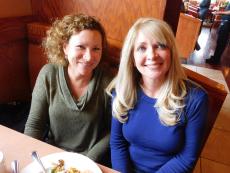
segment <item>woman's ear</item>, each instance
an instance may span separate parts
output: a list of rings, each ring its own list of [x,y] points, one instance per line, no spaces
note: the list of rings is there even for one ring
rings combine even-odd
[[[65,43],[63,45],[63,50],[65,55],[69,54],[68,53],[68,45],[69,44]]]

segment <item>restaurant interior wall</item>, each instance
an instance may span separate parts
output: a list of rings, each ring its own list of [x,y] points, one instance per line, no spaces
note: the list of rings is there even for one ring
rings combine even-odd
[[[1,0],[0,3],[0,18],[9,17],[14,17],[30,15],[32,14],[31,1],[29,0]]]

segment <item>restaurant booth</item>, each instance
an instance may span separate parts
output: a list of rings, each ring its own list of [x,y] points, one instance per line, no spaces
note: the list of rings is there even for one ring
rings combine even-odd
[[[1,60],[0,67],[0,105],[15,102],[29,102],[31,98],[31,93],[39,71],[47,61],[41,46],[41,42],[45,35],[47,30],[54,19],[70,13],[84,13],[95,16],[99,19],[105,28],[107,34],[109,45],[109,57],[108,62],[112,71],[116,73],[119,63],[119,55],[123,40],[129,28],[137,18],[144,16],[150,16],[167,21],[171,26],[175,34],[181,55],[183,59],[187,59],[194,49],[201,25],[199,19],[180,13],[181,0],[168,1],[166,0],[138,0],[134,1],[112,0],[92,0],[82,1],[78,0],[74,1],[54,0],[47,1],[45,0],[22,1],[27,4],[30,8],[25,15],[8,16],[0,17],[0,56]],[[203,74],[205,70],[197,67],[193,67],[184,65],[184,69],[189,78],[203,86],[207,91],[209,95],[209,115],[206,127],[206,136],[200,156],[193,173],[210,173],[229,172],[230,168],[230,154],[227,147],[230,146],[230,129],[226,129],[225,124],[230,121],[226,114],[230,112],[229,110],[230,100],[229,91],[224,83],[209,77],[209,74]],[[185,31],[189,36],[192,39],[184,39]],[[218,71],[210,71],[217,73],[221,77]]]

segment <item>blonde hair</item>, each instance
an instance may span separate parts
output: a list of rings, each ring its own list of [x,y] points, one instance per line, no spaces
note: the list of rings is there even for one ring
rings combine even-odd
[[[180,119],[180,113],[183,109],[184,105],[184,98],[186,94],[186,87],[184,81],[187,78],[181,66],[176,45],[174,35],[171,29],[168,24],[163,21],[157,19],[151,18],[139,18],[130,29],[125,39],[122,50],[121,55],[119,70],[117,75],[107,88],[107,92],[111,94],[115,88],[116,95],[113,101],[112,109],[113,115],[122,123],[126,122],[128,118],[127,114],[130,109],[133,109],[137,101],[137,91],[139,87],[139,83],[141,75],[138,71],[134,65],[133,49],[135,40],[139,31],[147,32],[158,42],[167,45],[171,52],[171,64],[165,81],[161,87],[160,92],[158,96],[156,104],[152,105],[157,109],[159,116],[160,121],[164,124],[170,126],[175,125]]]
[[[102,39],[102,58],[101,62],[106,57],[107,51],[107,44],[106,35],[104,29],[97,19],[91,16],[86,15],[82,14],[70,14],[72,15],[67,15],[62,18],[63,19],[58,19],[53,22],[52,26],[47,32],[47,36],[43,41],[43,46],[46,54],[50,63],[66,66],[68,62],[65,57],[65,55],[63,49],[63,44],[68,42],[70,38],[73,34],[77,33],[83,30],[94,30],[98,31],[101,35]]]

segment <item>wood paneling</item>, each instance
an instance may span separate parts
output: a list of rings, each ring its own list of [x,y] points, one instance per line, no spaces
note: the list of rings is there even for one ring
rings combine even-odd
[[[38,22],[50,24],[57,18],[61,18],[65,15],[73,13],[83,13],[97,17],[100,21],[104,27],[106,32],[109,43],[109,55],[111,56],[109,61],[113,65],[114,69],[118,67],[120,52],[123,42],[128,30],[137,18],[144,17],[153,17],[167,21],[171,26],[175,33],[179,16],[181,0],[168,1],[166,0],[135,0],[137,1],[129,0],[89,0],[85,1],[79,0],[72,1],[56,0],[48,0],[50,1],[42,0],[31,0],[32,9],[34,16],[36,16]]]
[[[202,157],[201,162],[202,166],[201,171],[203,173],[229,173],[230,171],[230,165],[225,165],[217,162],[211,161],[213,160],[203,159]]]
[[[1,0],[0,3],[0,18],[13,17],[21,16],[32,15],[31,2],[30,0]]]
[[[84,1],[80,0],[70,1],[58,0],[52,0],[48,1],[44,0],[31,0],[32,7],[33,13],[37,17],[39,22],[51,23],[55,18],[64,16],[64,15],[72,13],[84,13],[95,16],[100,19],[101,22],[105,28],[107,35],[109,39],[114,40],[122,44],[124,38],[128,30],[135,20],[140,17],[154,17],[160,19],[165,19],[170,25],[171,23],[174,30],[174,32],[177,25],[179,13],[179,9],[181,0],[176,0],[172,2],[165,0],[135,0],[137,1],[129,0],[90,0]],[[164,10],[167,9],[167,11]]]
[[[28,71],[28,63],[27,59],[28,55],[28,47],[27,36],[26,23],[31,21],[34,19],[30,16],[26,17],[6,18],[0,19],[0,50],[0,82],[1,86],[0,95],[0,103],[5,103],[15,101],[24,101],[30,99],[30,89]]]

